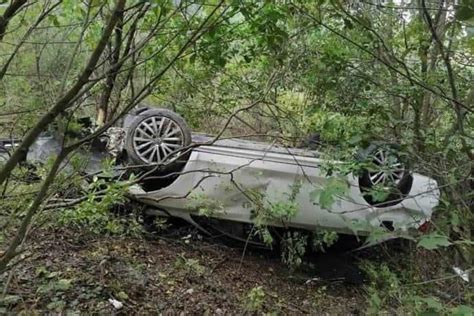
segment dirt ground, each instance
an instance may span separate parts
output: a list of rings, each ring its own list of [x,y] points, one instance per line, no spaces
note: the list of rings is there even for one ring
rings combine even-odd
[[[349,252],[343,247],[335,247],[324,253],[314,253],[305,258],[304,265],[296,272],[292,273],[281,263],[279,251],[244,248],[217,238],[205,238],[190,226],[169,230],[173,233],[150,234],[145,233],[132,237],[105,236],[67,229],[39,229],[33,232],[29,241],[33,248],[20,264],[9,274],[0,276],[0,285],[8,284],[8,291],[0,294],[0,314],[103,314],[224,315],[234,314],[333,315],[353,315],[366,314],[368,307],[368,277],[360,270],[361,262],[368,259],[377,266],[391,262],[404,271],[416,265],[419,281],[426,284],[427,295],[445,296],[445,302],[454,302],[465,289],[459,287],[459,278],[438,279],[437,275],[446,275],[447,269],[435,253],[417,250],[407,251],[410,246],[401,244],[379,246],[356,252]]]
[[[167,238],[160,236],[149,236],[145,238],[117,237],[92,237],[75,232],[53,231],[39,231],[33,237],[36,249],[35,255],[26,259],[9,277],[4,276],[0,283],[9,282],[8,292],[0,309],[0,314],[8,312],[28,314],[50,312],[60,312],[66,314],[77,312],[105,314],[153,314],[160,313],[172,315],[187,314],[237,314],[257,312],[271,312],[285,314],[362,314],[365,308],[363,286],[358,280],[345,282],[343,277],[327,275],[322,278],[312,271],[292,274],[280,262],[277,254],[267,251],[247,250],[244,257],[242,248],[232,248],[221,243],[200,240],[187,236]],[[323,257],[320,261],[330,265],[338,258]]]

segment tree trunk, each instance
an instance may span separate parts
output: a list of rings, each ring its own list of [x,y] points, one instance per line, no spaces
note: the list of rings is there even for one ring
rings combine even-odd
[[[100,127],[108,120],[109,108],[109,104],[111,96],[115,86],[117,76],[120,69],[123,64],[119,62],[122,43],[123,13],[120,14],[119,20],[115,29],[115,35],[114,44],[111,48],[110,64],[111,66],[106,74],[106,78],[105,87],[100,99],[98,107],[97,119],[97,123]]]

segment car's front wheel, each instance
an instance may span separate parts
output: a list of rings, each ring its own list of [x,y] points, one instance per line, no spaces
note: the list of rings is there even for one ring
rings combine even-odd
[[[187,153],[186,148],[191,144],[191,133],[189,128],[183,118],[177,114],[167,109],[150,109],[136,115],[128,128],[125,143],[125,148],[129,159],[132,164],[139,165],[141,169],[149,170],[155,168],[161,171],[175,169],[181,165],[186,161]]]

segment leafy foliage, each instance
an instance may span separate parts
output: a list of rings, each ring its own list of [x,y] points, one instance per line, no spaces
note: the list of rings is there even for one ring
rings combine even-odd
[[[294,270],[300,266],[302,262],[303,256],[306,253],[308,241],[308,237],[307,234],[296,232],[289,232],[282,238],[282,261],[292,270]]]
[[[261,310],[265,301],[265,292],[262,286],[257,286],[253,288],[247,293],[247,294],[244,301],[245,309],[249,311],[250,312],[257,312]]]
[[[316,201],[319,206],[324,209],[331,209],[332,204],[336,201],[337,197],[343,196],[348,190],[348,185],[345,179],[336,177],[329,177],[325,186],[321,189],[317,189],[311,193],[311,200]]]
[[[417,245],[426,249],[431,250],[438,249],[442,247],[446,247],[452,245],[447,236],[441,235],[434,233],[431,234],[422,236],[419,240]]]
[[[208,217],[224,212],[224,208],[222,202],[212,199],[211,199],[204,194],[199,192],[194,192],[190,197],[189,201],[186,206],[189,210],[197,210],[199,215]]]
[[[140,227],[133,217],[115,216],[112,212],[115,207],[124,203],[125,199],[124,195],[128,188],[128,183],[115,182],[111,183],[106,180],[95,177],[87,190],[87,199],[76,207],[64,210],[57,218],[57,223],[64,226],[79,229],[85,229],[95,234],[116,234],[135,233],[140,231]]]
[[[215,6],[216,1],[152,1],[128,0],[123,25],[116,28],[92,77],[85,80],[90,84],[50,126],[44,126],[43,134],[81,134],[82,127],[75,118],[86,116],[98,121],[97,109],[107,89],[112,87],[106,106],[108,119],[117,117],[143,90],[150,94],[145,100],[152,105],[169,107],[182,114],[195,129],[210,133],[219,131],[233,112],[254,103],[229,123],[224,136],[244,135],[277,142],[282,145],[301,146],[311,134],[319,135],[316,149],[324,149],[327,162],[320,169],[328,177],[326,183],[319,183],[309,198],[328,212],[349,191],[346,176],[371,167],[353,157],[373,140],[400,143],[410,158],[410,170],[435,178],[441,190],[441,201],[434,214],[435,232],[416,238],[417,251],[440,250],[450,262],[459,252],[467,265],[472,265],[473,197],[472,56],[474,52],[473,1],[414,1],[373,3],[369,1],[227,1],[192,43],[186,42]],[[9,20],[8,30],[0,41],[0,67],[9,65],[0,78],[0,137],[22,138],[77,79],[91,52],[97,46],[114,1],[64,1],[35,26],[33,22],[55,2],[34,1]],[[88,230],[96,234],[122,234],[138,230],[134,220],[116,217],[109,212],[115,205],[123,203],[128,184],[96,178],[89,187],[84,201],[75,207],[63,207],[55,214],[39,213],[37,221],[47,220],[54,226]],[[376,313],[396,304],[409,307],[405,311],[464,314],[473,313],[467,305],[445,307],[440,299],[404,289],[411,281],[383,265],[368,268],[372,283],[368,290],[369,312]],[[40,183],[24,182],[33,173],[43,178],[53,167],[52,159],[36,166],[18,166],[2,188],[0,210],[0,245],[11,240],[40,188]],[[272,204],[263,192],[248,190],[256,234],[268,244],[275,242],[267,225],[277,222],[283,226],[297,214],[299,206],[296,200],[300,185],[296,184]],[[46,202],[84,192],[81,173],[86,163],[78,154],[69,161],[75,174],[61,172],[44,196]],[[335,232],[316,232],[314,240],[292,231],[284,242],[283,260],[291,266],[298,266],[308,243],[320,248],[336,241]],[[190,206],[205,217],[224,211],[221,203],[196,194]],[[257,287],[250,295],[250,311],[259,311],[263,303],[264,290]],[[385,200],[388,192],[384,186],[374,186],[369,193],[375,202]],[[381,241],[390,234],[382,228],[373,230],[367,241]],[[110,72],[115,51],[125,59],[120,70]],[[64,300],[51,298],[50,311],[61,311]],[[2,297],[2,306],[10,306],[19,299],[14,294]],[[365,229],[367,223],[347,221],[347,226],[355,231]],[[59,280],[44,285],[54,292]],[[191,271],[198,263],[181,264]],[[67,145],[76,139],[69,136],[64,138]],[[159,82],[149,80],[161,74]],[[2,4],[0,16],[6,12]]]

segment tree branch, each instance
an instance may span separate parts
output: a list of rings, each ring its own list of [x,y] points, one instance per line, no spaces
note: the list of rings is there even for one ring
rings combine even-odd
[[[99,60],[120,17],[125,5],[126,0],[117,0],[116,6],[104,30],[100,40],[93,52],[85,68],[75,83],[56,103],[48,112],[44,114],[32,128],[28,132],[19,146],[8,160],[0,171],[0,185],[7,179],[11,172],[27,152],[29,148],[34,142],[42,131],[63,111],[67,109],[76,95],[80,92],[83,86],[87,83]]]
[[[2,41],[4,37],[7,28],[10,21],[19,11],[22,7],[26,4],[27,0],[12,0],[12,1],[5,11],[3,15],[3,16],[0,17],[0,41]]]

